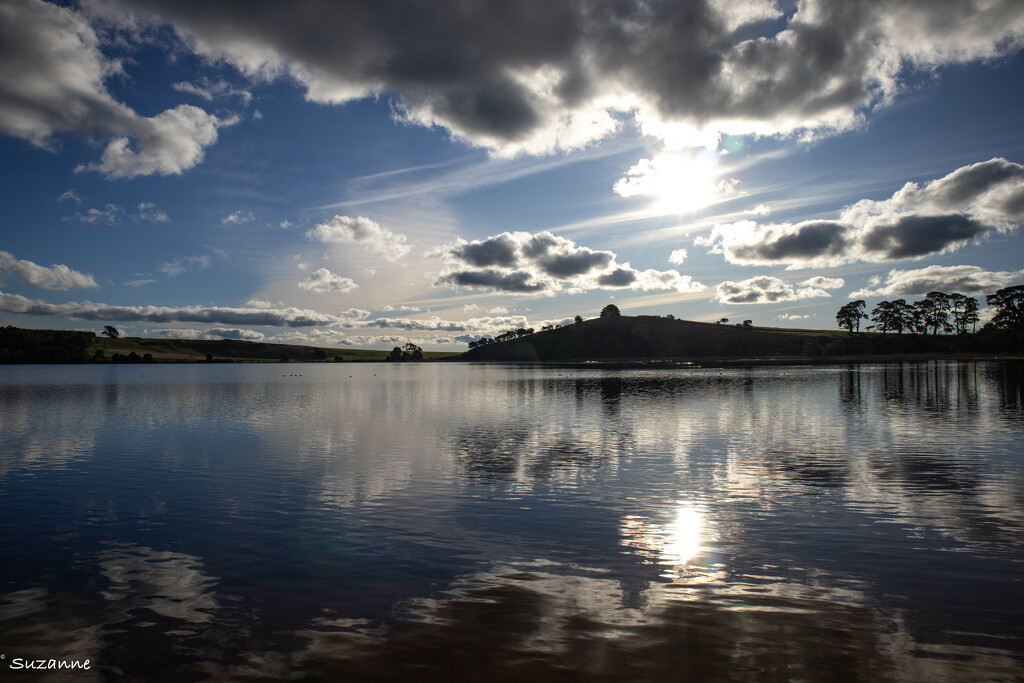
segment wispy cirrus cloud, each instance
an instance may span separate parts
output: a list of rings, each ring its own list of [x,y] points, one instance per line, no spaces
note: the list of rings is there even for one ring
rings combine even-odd
[[[174,259],[168,262],[163,263],[159,266],[159,270],[168,276],[173,277],[193,268],[204,269],[209,267],[211,263],[210,257],[205,255],[195,255],[193,256],[183,257]]]

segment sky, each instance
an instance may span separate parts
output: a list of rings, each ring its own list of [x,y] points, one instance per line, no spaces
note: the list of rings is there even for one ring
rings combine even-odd
[[[800,1],[740,0],[451,1],[85,0],[73,3],[3,0],[0,17],[0,325],[101,331],[108,324],[131,336],[260,340],[339,347],[388,348],[411,341],[427,350],[462,350],[480,336],[595,317],[610,302],[625,315],[668,315],[696,321],[751,321],[755,326],[836,329],[835,312],[848,301],[916,300],[933,290],[977,296],[987,316],[984,295],[1024,282],[1024,5],[1017,0]]]

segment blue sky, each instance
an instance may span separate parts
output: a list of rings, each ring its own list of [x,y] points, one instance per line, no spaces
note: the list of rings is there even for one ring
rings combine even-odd
[[[835,328],[835,311],[852,298],[914,300],[935,289],[978,296],[1024,282],[1020,225],[1024,220],[1024,8],[1017,0],[920,2],[533,2],[175,2],[156,0],[90,0],[67,4],[13,0],[0,5],[0,325],[101,330],[108,323],[131,335],[256,339],[376,349],[412,341],[428,349],[459,349],[482,335],[594,316],[610,301],[626,313],[806,328]]]

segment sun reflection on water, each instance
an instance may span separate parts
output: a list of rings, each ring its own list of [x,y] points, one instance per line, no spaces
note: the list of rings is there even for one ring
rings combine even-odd
[[[684,567],[703,550],[702,543],[706,532],[704,514],[693,504],[680,502],[676,508],[674,518],[666,524],[659,524],[641,516],[627,515],[620,524],[621,544],[658,563],[676,568]]]

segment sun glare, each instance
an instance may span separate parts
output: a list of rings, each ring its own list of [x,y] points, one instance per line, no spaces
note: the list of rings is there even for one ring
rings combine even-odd
[[[689,213],[710,205],[723,190],[720,183],[716,183],[717,157],[714,153],[689,153],[663,152],[650,159],[644,159],[629,169],[627,175],[616,183],[614,190],[623,197],[638,196],[650,197],[653,201],[652,208],[662,213]]]
[[[636,516],[629,516],[623,520],[620,530],[623,537],[623,544],[666,565],[676,567],[687,564],[702,548],[702,529],[704,522],[702,514],[695,508],[685,503],[676,508],[674,519],[669,523],[660,525]]]

